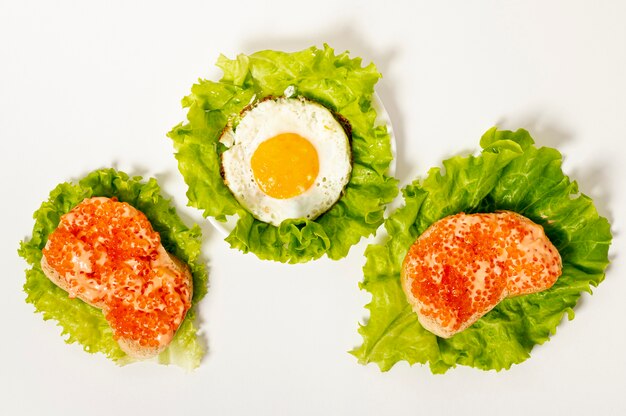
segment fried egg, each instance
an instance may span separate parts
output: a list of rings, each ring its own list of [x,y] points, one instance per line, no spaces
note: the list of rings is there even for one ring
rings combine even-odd
[[[261,101],[244,113],[236,126],[227,126],[219,140],[228,148],[222,154],[222,169],[225,183],[240,204],[259,220],[277,226],[284,220],[301,218],[314,219],[332,207],[341,196],[344,188],[349,181],[352,168],[350,142],[345,130],[329,109],[318,103],[300,98],[280,98]]]

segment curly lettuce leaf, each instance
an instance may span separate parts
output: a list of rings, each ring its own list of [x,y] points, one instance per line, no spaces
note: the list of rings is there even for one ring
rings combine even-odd
[[[103,354],[120,364],[128,363],[132,360],[120,349],[102,312],[78,299],[70,299],[67,293],[51,282],[42,271],[40,263],[43,249],[51,232],[55,230],[62,216],[86,198],[98,196],[115,197],[132,205],[146,215],[155,230],[160,233],[162,243],[167,250],[189,265],[193,278],[194,291],[192,305],[196,304],[206,294],[208,276],[204,266],[199,259],[201,247],[201,232],[197,224],[190,229],[184,224],[168,201],[160,195],[160,189],[155,178],[143,183],[140,177],[130,177],[126,174],[112,169],[102,169],[90,173],[76,184],[62,183],[51,192],[49,197],[34,214],[35,223],[30,241],[21,241],[18,253],[33,267],[26,271],[24,290],[27,295],[26,301],[34,305],[36,311],[42,313],[45,320],[55,319],[61,327],[67,343],[80,343],[86,352]],[[157,361],[164,364],[174,364],[190,369],[198,366],[204,353],[203,345],[197,336],[197,330],[194,325],[195,307],[192,307],[167,349],[158,356]]]
[[[347,52],[337,55],[326,45],[323,50],[313,47],[299,52],[291,53],[268,50],[240,56],[233,60],[220,56],[216,65],[224,71],[220,82],[201,80],[192,87],[191,94],[182,100],[183,107],[188,108],[187,123],[176,126],[167,135],[173,140],[179,168],[188,186],[187,195],[191,206],[202,209],[205,217],[210,216],[224,222],[227,216],[235,215],[239,218],[235,227],[226,240],[231,246],[244,252],[252,252],[260,258],[292,263],[305,262],[325,255],[332,259],[344,258],[351,247],[363,237],[373,234],[382,223],[385,206],[397,195],[397,180],[385,175],[392,159],[389,135],[385,126],[376,126],[376,112],[372,105],[374,86],[380,77],[373,63],[363,67],[360,58],[351,59]],[[278,227],[257,220],[238,203],[224,183],[220,171],[220,134],[229,120],[236,122],[241,111],[252,102],[266,96],[303,96],[319,102],[348,120],[352,128],[353,173],[344,194],[330,210],[315,220],[286,220]]]
[[[389,217],[384,226],[389,236],[383,244],[370,245],[365,252],[364,280],[359,286],[372,294],[372,301],[366,307],[370,312],[369,322],[359,328],[364,344],[350,352],[363,364],[375,361],[382,371],[388,371],[396,362],[429,363],[432,373],[443,373],[459,364],[486,370],[501,370],[526,360],[534,346],[548,341],[565,314],[573,320],[573,310],[582,292],[589,292],[603,280],[608,262],[608,250],[612,237],[608,220],[599,216],[590,198],[578,193],[578,186],[561,171],[562,156],[557,150],[550,148],[537,148],[526,130],[502,131],[492,128],[481,139],[482,153],[478,156],[454,157],[443,162],[445,175],[437,168],[432,168],[424,181],[417,180],[403,189],[405,204]],[[516,211],[543,226],[547,235],[560,252],[563,263],[562,275],[551,289],[539,293],[506,299],[469,328],[448,339],[439,338],[422,327],[407,301],[400,284],[400,269],[405,254],[420,234],[435,221],[455,213],[492,212],[496,210]]]

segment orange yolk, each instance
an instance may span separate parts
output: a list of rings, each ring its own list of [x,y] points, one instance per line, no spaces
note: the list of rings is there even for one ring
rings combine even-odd
[[[292,198],[303,193],[313,185],[319,172],[319,161],[316,149],[308,140],[295,133],[284,133],[273,137],[261,143],[254,153],[251,159],[251,165],[256,182],[264,193],[273,198],[282,199]]]

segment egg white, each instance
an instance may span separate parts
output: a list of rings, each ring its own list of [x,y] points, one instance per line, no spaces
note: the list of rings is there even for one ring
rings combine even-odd
[[[301,218],[314,219],[329,209],[341,196],[344,188],[349,181],[352,168],[350,142],[344,128],[327,108],[313,101],[295,98],[280,98],[261,101],[243,114],[237,127],[227,126],[219,140],[228,148],[222,155],[222,168],[225,182],[240,204],[261,221],[277,226],[284,220]],[[251,158],[258,147],[262,142],[283,133],[295,133],[307,139],[317,151],[319,163],[319,173],[313,185],[303,193],[292,198],[278,199],[265,194],[257,184],[251,166]]]

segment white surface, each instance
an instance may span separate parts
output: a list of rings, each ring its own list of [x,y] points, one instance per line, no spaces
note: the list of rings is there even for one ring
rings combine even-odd
[[[169,6],[148,2],[2,2],[0,6],[0,112],[2,215],[4,223],[0,249],[4,268],[0,287],[3,340],[1,344],[0,414],[142,414],[245,415],[426,414],[430,412],[469,414],[626,414],[626,366],[624,230],[626,161],[626,3],[564,1],[520,2],[336,2],[182,2]],[[596,202],[601,214],[610,218],[615,236],[608,275],[592,296],[584,295],[574,320],[561,325],[554,339],[533,351],[531,359],[505,373],[484,372],[462,367],[441,376],[432,376],[426,367],[400,364],[384,375],[373,365],[362,367],[346,351],[361,342],[356,330],[369,296],[358,290],[365,242],[353,248],[347,259],[335,262],[324,260],[293,266],[270,263],[231,250],[199,212],[186,206],[185,188],[165,133],[185,116],[179,101],[198,77],[217,78],[221,73],[212,65],[221,52],[230,57],[263,49],[297,50],[324,42],[375,63],[385,76],[376,88],[392,117],[398,143],[397,174],[403,185],[449,156],[476,151],[481,134],[495,123],[506,128],[527,127],[540,145],[557,146],[565,155],[564,168]],[[19,241],[31,233],[33,212],[57,183],[78,178],[93,169],[112,166],[134,174],[155,175],[187,220],[201,223],[205,236],[204,254],[210,265],[210,291],[200,306],[203,332],[210,350],[201,367],[191,374],[177,368],[143,364],[119,368],[100,356],[92,356],[62,342],[59,328],[34,313],[21,290],[26,264],[15,254]]]

